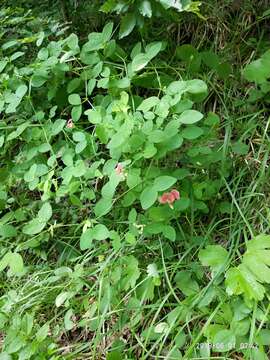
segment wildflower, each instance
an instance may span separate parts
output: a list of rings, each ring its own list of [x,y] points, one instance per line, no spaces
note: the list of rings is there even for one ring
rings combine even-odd
[[[169,207],[173,209],[173,203],[180,198],[180,196],[179,192],[175,189],[174,189],[167,193],[163,193],[161,197],[159,197],[159,201],[161,204],[165,204],[168,203]]]
[[[117,175],[119,175],[123,174],[123,165],[120,163],[118,163],[115,168],[115,171]]]
[[[171,192],[172,195],[174,196],[175,200],[179,200],[180,196],[179,192],[175,189],[174,188]]]
[[[73,128],[74,126],[74,124],[71,118],[67,121],[67,126],[66,124],[67,128]]]

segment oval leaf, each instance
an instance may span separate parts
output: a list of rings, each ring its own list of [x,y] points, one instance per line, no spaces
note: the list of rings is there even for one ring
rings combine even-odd
[[[142,207],[145,210],[152,206],[155,202],[158,196],[158,194],[155,188],[153,187],[146,187],[141,194],[140,199]]]
[[[136,22],[136,17],[134,13],[129,13],[122,18],[120,26],[119,37],[121,40],[124,36],[125,37],[131,33],[135,26]]]
[[[194,110],[186,110],[180,115],[179,119],[180,123],[185,124],[191,124],[195,123],[199,121],[203,118],[203,114],[198,111]]]
[[[159,176],[161,177],[157,177],[154,182],[154,187],[156,190],[157,191],[162,191],[166,190],[176,183],[177,179],[173,177],[169,176]]]

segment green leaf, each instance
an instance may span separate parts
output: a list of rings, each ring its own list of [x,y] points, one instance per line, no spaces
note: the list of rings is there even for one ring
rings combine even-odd
[[[92,93],[96,85],[96,81],[95,79],[91,79],[88,81],[87,88],[87,93],[89,97]]]
[[[185,211],[190,205],[190,200],[189,198],[181,197],[175,204],[174,206],[175,210],[180,211]]]
[[[100,112],[97,110],[91,109],[89,109],[85,111],[85,115],[89,116],[88,117],[88,121],[92,123],[93,124],[97,124],[101,122],[102,121],[102,117]]]
[[[112,11],[114,9],[115,5],[115,4],[114,0],[108,0],[104,2],[100,9],[100,11],[105,12],[103,13],[108,13]]]
[[[18,128],[14,131],[12,132],[8,135],[6,140],[9,141],[14,139],[20,136],[25,130],[29,125],[29,122],[28,121],[18,126]]]
[[[154,184],[153,185],[156,191],[162,191],[166,190],[176,183],[177,179],[173,177],[169,176],[159,176],[154,180]]]
[[[161,130],[157,129],[155,130],[150,133],[149,138],[150,142],[157,143],[164,142],[162,141],[166,140],[166,133]]]
[[[258,360],[268,360],[268,352],[266,355],[266,349],[265,352],[263,347],[257,347],[256,344],[257,346],[256,342],[254,347],[254,344],[253,346],[250,350],[250,358]]]
[[[122,38],[127,36],[131,33],[135,26],[136,22],[136,18],[135,13],[129,13],[122,18],[120,23],[119,38],[122,39]]]
[[[154,42],[149,44],[148,44],[145,49],[145,53],[149,60],[153,59],[161,50],[162,48],[162,42]]]
[[[120,250],[121,246],[121,239],[119,235],[116,231],[111,231],[110,233],[110,237],[112,240],[112,245],[114,250],[116,251]]]
[[[147,265],[147,275],[152,278],[153,278],[157,286],[161,285],[160,284],[160,277],[158,271],[157,265],[154,263]]]
[[[51,135],[55,136],[56,135],[60,133],[63,129],[66,123],[66,120],[62,119],[57,119],[53,124],[52,126]]]
[[[229,269],[226,274],[226,290],[229,295],[237,295],[242,294],[249,299],[263,300],[265,289],[262,284],[266,283],[270,283],[270,235],[261,234],[247,243],[247,250],[243,256],[243,261],[238,267]]]
[[[0,271],[2,271],[9,265],[10,257],[13,255],[11,254],[13,253],[9,252],[7,253],[3,256],[3,257],[0,262]]]
[[[90,248],[92,247],[93,235],[93,231],[92,229],[88,229],[83,233],[82,234],[80,238],[80,248],[81,250],[85,250]]]
[[[178,134],[179,130],[179,125],[180,127],[179,121],[175,120],[171,120],[166,126],[164,130],[164,133],[167,138],[170,138]]]
[[[149,211],[149,217],[153,222],[157,221],[158,222],[167,222],[167,220],[171,217],[171,213],[168,213],[168,211],[166,207],[152,207]],[[154,223],[151,223],[151,227],[153,224]]]
[[[68,84],[67,87],[67,91],[69,94],[73,92],[75,90],[81,85],[82,81],[80,78],[76,78],[72,79]]]
[[[204,249],[200,250],[199,255],[199,259],[203,266],[209,266],[216,272],[221,268],[223,267],[226,262],[228,257],[228,253],[222,246],[218,245],[209,245]]]
[[[73,137],[72,135],[74,141],[79,142],[83,142],[87,139],[86,138],[84,133],[80,131],[77,131],[73,133]]]
[[[155,109],[155,114],[160,117],[165,119],[168,116],[169,112],[169,103],[163,98],[158,104]]]
[[[40,342],[44,341],[47,337],[50,329],[48,323],[45,324],[37,331],[36,336],[37,341]]]
[[[113,85],[114,83],[116,87],[120,89],[126,89],[130,87],[130,81],[128,77],[124,77],[124,78],[118,80],[113,83]]]
[[[144,230],[145,233],[148,234],[158,234],[163,232],[163,229],[164,227],[162,223],[156,223],[152,222],[152,223],[146,226]],[[149,211],[150,212],[152,209],[149,210]]]
[[[122,259],[125,271],[121,280],[122,280],[123,288],[124,290],[128,290],[130,288],[134,288],[136,284],[136,282],[140,275],[140,271],[138,265],[138,260],[133,256],[127,256]]]
[[[200,127],[195,126],[191,125],[183,130],[181,134],[183,138],[190,140],[193,140],[201,136],[204,132]]]
[[[12,62],[25,54],[25,52],[20,51],[16,51],[18,52],[13,53],[10,58],[10,59]]]
[[[268,235],[259,235],[252,240],[247,243],[247,250],[243,257],[242,263],[253,273],[258,281],[264,283],[270,283],[270,236]]]
[[[142,102],[137,109],[137,110],[141,111],[146,112],[148,111],[159,103],[159,98],[155,96],[152,96],[142,101]]]
[[[45,34],[42,30],[41,32],[38,33],[37,38],[38,36],[36,43],[36,44],[38,47],[41,46],[41,45],[43,42]]]
[[[23,325],[22,327],[28,337],[30,335],[33,329],[34,321],[34,315],[29,313],[26,313],[23,317],[22,321]]]
[[[0,148],[3,146],[4,142],[5,139],[3,135],[1,136],[0,137]]]
[[[246,144],[241,142],[242,141],[239,141],[232,144],[232,151],[237,154],[240,155],[246,155],[248,153],[249,149],[249,145]]]
[[[194,46],[187,44],[183,44],[185,45],[179,46],[176,49],[176,57],[185,62],[189,71],[198,71],[200,67],[201,63],[201,57],[197,49],[193,47]]]
[[[146,0],[143,0],[140,5],[139,7],[139,11],[142,15],[142,16],[150,18],[152,17],[152,9],[150,1]]]
[[[16,96],[15,94],[11,94],[10,97],[8,106],[6,108],[5,112],[8,114],[16,111],[16,109],[20,103],[21,101],[21,99],[17,97]]]
[[[110,235],[110,233],[106,226],[102,224],[97,224],[93,229],[93,238],[97,240],[103,240],[107,239]]]
[[[199,121],[203,118],[203,114],[195,110],[186,110],[180,115],[178,119],[180,123],[185,124],[191,124],[195,123]]]
[[[8,64],[8,60],[7,60],[4,59],[0,61],[0,74],[4,69],[7,64]]]
[[[128,244],[135,245],[136,243],[136,237],[130,232],[129,232],[125,234],[125,240]]]
[[[216,55],[213,51],[209,50],[210,51],[205,51],[201,53],[201,55],[202,59],[205,64],[206,65],[210,68],[214,70],[218,67],[220,60],[217,54]]]
[[[244,319],[239,321],[240,320],[235,320],[235,317],[231,323],[230,322],[230,327],[232,331],[233,331],[236,336],[246,336],[250,329],[250,319],[248,318]]]
[[[60,292],[62,293],[58,294],[55,300],[55,303],[56,307],[59,307],[65,303],[65,302],[68,298],[70,294],[70,292],[66,291],[64,292]]]
[[[130,55],[131,59],[135,59],[133,58],[140,53],[141,53],[141,51],[142,47],[141,42],[137,42],[139,43],[136,43],[132,50]]]
[[[42,71],[38,72],[38,71],[33,75],[32,80],[32,82],[31,83],[33,87],[40,87],[47,81],[48,77],[48,75],[46,71]]]
[[[27,182],[35,181],[34,180],[36,176],[37,166],[37,164],[33,164],[27,172],[25,172],[24,176],[24,180]]]
[[[44,203],[38,213],[38,218],[40,221],[41,222],[48,222],[52,215],[52,209],[50,203]]]
[[[113,351],[109,352],[106,357],[106,360],[122,360],[123,358],[122,354],[120,354],[122,353],[116,350]]]
[[[81,99],[79,95],[77,94],[71,94],[70,96],[69,94],[68,100],[71,105],[80,105],[81,103]]]
[[[176,239],[176,233],[175,229],[171,226],[167,225],[163,227],[163,235],[168,239],[171,241],[175,241]]]
[[[111,209],[113,204],[112,203],[112,199],[105,198],[101,198],[97,203],[94,209],[95,214],[98,218],[99,217],[106,215]]]
[[[264,83],[270,76],[270,56],[269,58],[270,51],[267,51],[261,58],[256,60],[252,62],[246,66],[243,72],[244,77],[249,81],[254,82],[258,84]]]
[[[183,93],[187,91],[187,82],[185,81],[172,81],[168,86],[166,90],[166,94],[171,95],[181,95]]]
[[[96,135],[100,141],[101,143],[106,144],[107,144],[108,140],[108,134],[105,127],[102,125],[98,124],[96,127],[95,131]]]
[[[146,144],[145,148],[143,152],[143,154],[142,152],[144,158],[148,159],[152,157],[157,153],[157,148],[151,143],[147,143],[149,144]]]
[[[88,35],[88,42],[83,45],[83,51],[89,52],[101,49],[105,46],[104,45],[103,37],[102,33],[97,33],[93,32]]]
[[[75,149],[75,153],[78,154],[82,152],[87,146],[87,142],[86,141],[82,141],[82,142],[77,143]]]
[[[127,176],[127,184],[129,188],[133,188],[142,182],[141,181],[140,173],[139,169],[130,169]]]
[[[24,269],[23,259],[21,255],[18,253],[12,253],[9,259],[9,264],[11,272],[15,275],[19,275],[23,273]]]
[[[118,148],[125,144],[128,139],[129,139],[133,125],[134,125],[131,119],[130,121],[126,121],[112,137],[107,146],[109,149]]]
[[[9,49],[9,48],[17,45],[18,44],[18,40],[11,40],[7,42],[6,42],[2,45],[2,49],[4,50]]]
[[[24,267],[23,260],[20,254],[16,253],[9,252],[5,254],[5,256],[1,259],[0,264],[0,271],[4,270],[8,265],[10,268],[11,273],[14,275],[22,275],[24,271]]]
[[[186,91],[190,93],[191,94],[197,95],[200,94],[207,94],[207,86],[205,82],[199,79],[194,79],[192,80],[186,81]]]
[[[230,64],[226,62],[219,64],[217,68],[217,70],[216,68],[218,74],[221,79],[227,79],[232,72],[232,68]]]
[[[154,204],[157,199],[158,195],[157,191],[153,186],[149,186],[143,190],[140,196],[141,205],[144,210],[148,209],[150,207]]]
[[[183,11],[184,11],[184,6],[183,8],[182,1],[180,0],[160,0],[160,2],[163,6],[166,9],[173,8],[180,12]]]
[[[215,352],[227,352],[235,348],[236,338],[232,330],[219,330],[215,335],[213,339],[213,347],[215,350]]]
[[[67,37],[66,42],[69,48],[73,50],[77,50],[76,49],[78,46],[78,38],[76,34],[70,34],[68,38]]]
[[[82,112],[82,106],[80,105],[76,105],[78,106],[75,106],[72,108],[71,115],[73,121],[76,122],[80,119]]]
[[[110,39],[112,35],[113,27],[113,22],[108,22],[110,23],[107,23],[104,27],[102,31],[102,38],[104,43],[108,42]]]
[[[113,198],[114,195],[117,187],[119,184],[121,180],[121,177],[115,173],[112,173],[114,174],[110,176],[110,180],[102,187],[101,193],[104,199],[105,198],[109,198],[109,199]]]
[[[30,235],[34,235],[39,233],[43,230],[46,225],[46,222],[39,221],[41,220],[37,218],[34,219],[29,222],[29,223],[24,226],[22,230],[24,234]]]
[[[41,153],[45,153],[49,151],[51,151],[51,149],[52,149],[50,144],[48,143],[44,143],[42,144],[38,147],[38,151]]]
[[[260,331],[256,338],[256,342],[260,344],[260,345],[269,346],[270,344],[270,330],[268,329],[260,329]]]
[[[260,284],[249,270],[245,266],[241,264],[236,268],[231,268],[227,271],[225,285],[226,283],[226,292],[230,295],[238,295],[242,294],[249,299],[262,300],[264,296],[265,290],[264,286]]]
[[[167,333],[169,329],[169,325],[165,322],[160,322],[162,323],[157,324],[154,329],[154,332],[158,334],[165,334]]]
[[[38,54],[38,58],[41,60],[47,60],[49,56],[49,52],[48,49],[44,48],[43,48],[39,50]]]
[[[191,45],[189,44],[183,44],[185,45],[178,46],[176,49],[176,57],[181,60],[189,62],[191,59],[196,57],[200,55],[199,54],[198,50]]]
[[[147,65],[150,60],[147,56],[146,54],[137,54],[132,61],[131,65],[133,73],[141,70]]]
[[[204,124],[208,126],[215,126],[219,124],[220,122],[219,116],[216,114],[212,112],[209,112],[207,116],[204,121]]]
[[[207,307],[213,300],[217,295],[217,290],[213,287],[209,287],[207,291],[205,292],[198,305],[199,308]]]
[[[21,85],[16,89],[16,93],[15,93],[17,97],[22,98],[26,93],[28,89],[26,85]]]
[[[175,279],[177,286],[182,292],[185,296],[190,296],[198,293],[200,289],[198,283],[192,278],[191,273],[190,271],[181,271],[176,274]]]
[[[11,238],[16,236],[17,235],[17,231],[15,227],[11,225],[7,224],[2,224],[4,225],[0,225],[0,236],[3,238]]]
[[[72,309],[69,309],[66,313],[64,317],[64,324],[65,328],[67,331],[72,330],[72,329],[75,325],[75,323],[73,321],[73,316],[74,314]]]

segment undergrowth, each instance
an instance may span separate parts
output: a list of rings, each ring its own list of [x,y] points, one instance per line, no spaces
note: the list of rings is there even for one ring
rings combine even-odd
[[[0,256],[1,281],[0,308],[1,360],[18,359],[118,359],[268,359],[270,340],[269,316],[270,250],[269,219],[269,80],[270,76],[269,11],[267,2],[260,0],[256,6],[250,2],[213,1],[205,2],[153,1],[97,1],[86,5],[82,1],[35,4],[18,1],[15,5],[7,1],[0,13],[1,32],[0,41]]]

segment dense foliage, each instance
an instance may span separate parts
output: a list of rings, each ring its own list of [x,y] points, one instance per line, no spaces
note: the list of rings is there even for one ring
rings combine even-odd
[[[232,24],[230,30],[221,17],[211,24],[218,5],[213,0],[204,6],[196,1],[143,0],[129,1],[108,0],[91,2],[73,1],[45,2],[41,5],[25,1],[7,2],[0,12],[0,253],[1,288],[0,306],[1,360],[24,359],[206,359],[268,359],[270,342],[269,293],[270,274],[269,195],[269,136],[270,52],[268,19],[270,14],[263,1],[255,10],[249,2],[243,9],[224,1],[221,16]],[[240,38],[246,41],[239,49]],[[157,24],[164,33],[155,31]],[[89,26],[87,18],[95,18]]]

